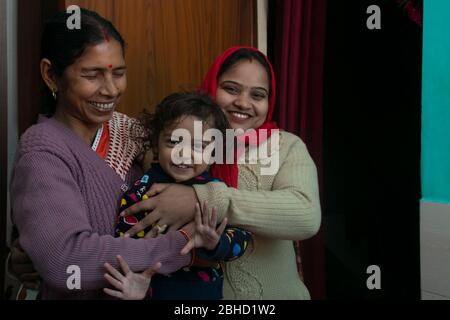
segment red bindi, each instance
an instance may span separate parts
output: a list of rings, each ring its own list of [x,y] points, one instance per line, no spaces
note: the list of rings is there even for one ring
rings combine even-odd
[[[109,64],[108,67],[109,68],[111,69],[112,68],[112,64]]]

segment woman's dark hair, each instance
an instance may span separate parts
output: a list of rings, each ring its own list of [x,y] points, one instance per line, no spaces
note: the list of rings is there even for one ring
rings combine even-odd
[[[46,58],[51,62],[51,71],[56,77],[61,77],[67,67],[73,64],[78,58],[82,56],[87,47],[95,45],[107,41],[111,38],[116,40],[120,43],[124,56],[125,54],[125,44],[124,40],[112,23],[94,12],[80,7],[80,29],[68,29],[67,22],[72,13],[60,12],[48,20],[45,24],[41,44],[41,59]],[[55,104],[48,89],[47,91],[49,98],[47,102],[53,101],[53,106],[50,106],[50,113],[54,112]]]
[[[240,61],[244,60],[251,61],[255,60],[259,62],[263,66],[267,73],[269,80],[269,93],[271,92],[272,76],[270,67],[266,59],[263,54],[258,51],[251,50],[246,48],[241,48],[236,51],[229,56],[222,64],[219,70],[217,75],[217,79],[221,77],[223,74]]]
[[[172,94],[163,99],[161,103],[157,105],[154,113],[145,112],[141,114],[140,121],[146,130],[146,136],[149,137],[149,147],[156,150],[159,137],[163,130],[172,126],[182,117],[193,116],[207,123],[212,128],[218,129],[225,137],[226,131],[230,125],[225,115],[217,104],[207,95],[203,93],[191,92],[181,92]]]

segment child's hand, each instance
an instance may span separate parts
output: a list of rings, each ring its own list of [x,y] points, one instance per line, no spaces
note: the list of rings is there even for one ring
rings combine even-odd
[[[195,230],[194,234],[191,239],[182,250],[180,253],[184,255],[188,253],[194,248],[204,248],[208,250],[212,250],[216,247],[225,228],[227,223],[227,218],[224,218],[220,225],[216,230],[217,218],[217,210],[214,206],[210,217],[207,204],[206,200],[203,205],[203,209],[201,213],[199,203],[196,204],[195,223]]]
[[[124,259],[119,255],[117,259],[124,275],[117,270],[108,263],[104,264],[108,272],[104,276],[110,284],[118,290],[113,290],[108,288],[104,288],[104,292],[109,295],[115,297],[126,300],[139,300],[145,298],[153,275],[160,269],[162,263],[158,262],[141,273],[133,273]]]

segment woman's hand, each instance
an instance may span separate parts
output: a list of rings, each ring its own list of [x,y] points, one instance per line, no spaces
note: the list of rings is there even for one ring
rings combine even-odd
[[[148,268],[141,273],[133,273],[124,259],[119,255],[117,259],[123,274],[108,263],[103,264],[108,272],[104,275],[106,279],[111,285],[118,290],[113,290],[108,288],[104,288],[104,292],[109,295],[118,298],[125,300],[139,300],[144,299],[149,288],[152,276],[162,267],[160,262]]]
[[[145,200],[138,202],[121,213],[122,216],[128,216],[143,211],[150,212],[147,216],[136,224],[125,233],[132,236],[149,226],[158,226],[162,227],[167,224],[168,231],[178,230],[182,226],[194,219],[195,211],[195,206],[197,202],[196,194],[193,187],[186,186],[178,184],[154,184],[146,194],[152,195],[157,194]],[[150,232],[147,238],[156,235]]]
[[[191,239],[182,250],[180,254],[184,255],[190,252],[194,248],[204,248],[208,250],[213,250],[215,249],[226,226],[227,222],[227,218],[224,218],[220,225],[216,230],[217,220],[217,209],[213,207],[211,216],[209,213],[207,202],[205,201],[203,205],[203,209],[200,213],[200,207],[198,203],[196,204],[195,223],[195,231]]]
[[[20,244],[19,239],[16,239],[11,245],[11,253],[10,262],[7,269],[23,283],[24,288],[37,290],[41,279],[39,275],[34,268],[33,264],[31,260],[27,254],[23,249]]]

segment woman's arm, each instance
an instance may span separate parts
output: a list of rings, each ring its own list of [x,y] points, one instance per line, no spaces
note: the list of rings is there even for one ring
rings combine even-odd
[[[198,199],[202,202],[207,200],[210,206],[218,207],[219,219],[225,216],[229,217],[229,224],[241,227],[261,236],[283,239],[300,240],[309,238],[317,232],[320,226],[321,216],[318,186],[317,171],[304,143],[297,137],[290,135],[290,137],[284,136],[282,148],[287,148],[287,153],[280,152],[280,167],[274,179],[271,191],[260,190],[256,191],[251,191],[229,188],[224,183],[209,183],[205,185],[194,185]]]
[[[285,133],[280,134],[285,134],[280,156],[280,167],[274,179],[271,191],[262,190],[252,191],[230,188],[220,182],[211,182],[207,184],[190,187],[174,184],[166,185],[154,184],[148,193],[160,188],[157,195],[133,205],[124,212],[129,215],[142,211],[152,212],[127,232],[134,234],[157,222],[162,225],[166,224],[173,228],[178,228],[194,218],[195,203],[208,201],[210,207],[217,207],[220,222],[225,216],[229,217],[229,224],[237,226],[259,235],[275,238],[301,240],[309,238],[317,232],[320,226],[321,216],[316,166],[310,156],[304,143],[296,136]]]
[[[109,235],[100,235],[93,230],[82,195],[66,163],[59,157],[48,152],[35,152],[26,154],[18,158],[14,171],[11,188],[11,202],[14,221],[17,225],[20,233],[20,243],[31,258],[37,270],[47,284],[58,290],[68,291],[67,285],[69,266],[76,266],[80,269],[81,290],[101,289],[107,285],[103,277],[104,271],[103,264],[108,261],[116,261],[116,256],[121,255],[126,259],[133,271],[143,270],[157,262],[162,262],[161,272],[169,273],[189,264],[191,257],[180,255],[181,250],[187,242],[184,236],[179,232],[172,232],[154,239],[115,238]]]

